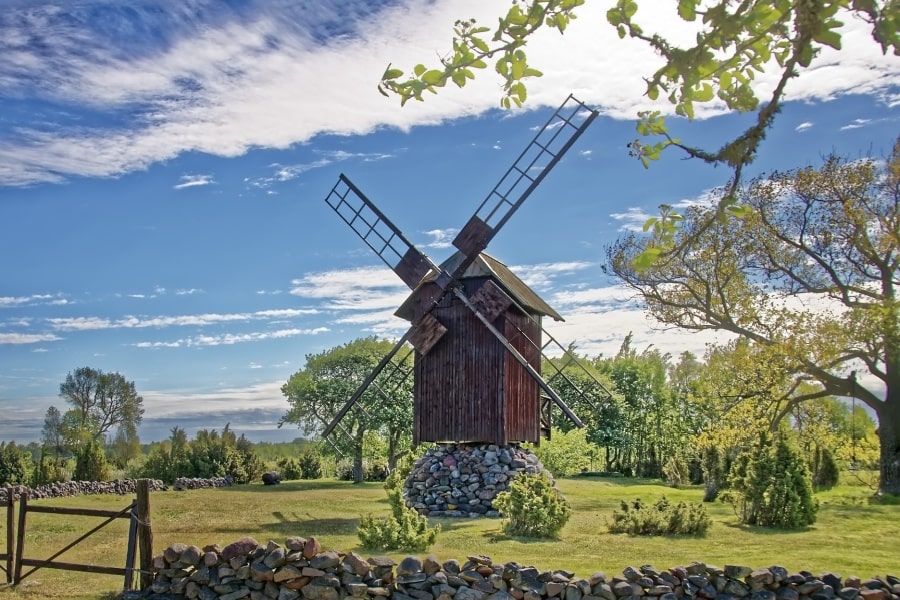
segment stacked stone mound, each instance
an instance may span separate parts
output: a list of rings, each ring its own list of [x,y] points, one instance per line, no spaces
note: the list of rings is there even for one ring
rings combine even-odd
[[[363,558],[354,552],[322,551],[315,538],[289,538],[283,546],[271,541],[264,547],[248,536],[222,548],[213,545],[203,549],[176,543],[154,560],[155,581],[143,594],[126,592],[122,598],[228,600],[342,600],[347,598],[363,600],[781,600],[900,600],[900,578],[891,575],[864,580],[854,577],[843,579],[831,573],[818,577],[804,571],[792,574],[778,566],[757,570],[740,566],[713,567],[697,562],[661,571],[649,566],[626,568],[621,575],[610,578],[600,571],[584,579],[567,570],[542,571],[513,562],[495,565],[489,556],[471,555],[464,561],[406,557],[398,564],[388,557]]]
[[[121,495],[134,494],[136,489],[136,479],[126,479],[106,482],[98,482],[78,481],[56,482],[35,487],[20,486],[0,487],[0,505],[6,504],[10,492],[17,501],[23,493],[27,491],[29,499],[39,499],[74,496],[79,495],[116,494]],[[151,479],[149,485],[151,491],[167,490],[167,486],[161,481]]]
[[[173,484],[173,489],[177,491],[199,489],[226,487],[230,487],[235,484],[232,477],[228,476],[226,477],[202,478],[193,478],[183,477],[177,478]]]
[[[509,484],[517,475],[525,473],[534,474],[545,472],[537,456],[530,450],[512,445],[492,445],[447,444],[428,450],[424,456],[417,460],[403,487],[406,505],[427,516],[459,517],[500,516],[493,506],[493,501],[497,494],[508,489]]]

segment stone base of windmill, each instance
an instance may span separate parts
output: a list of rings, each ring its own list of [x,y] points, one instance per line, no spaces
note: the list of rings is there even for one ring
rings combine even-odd
[[[538,458],[531,450],[513,445],[444,444],[429,450],[415,462],[413,469],[404,484],[403,493],[407,506],[413,508],[423,515],[435,517],[500,517],[499,513],[493,506],[493,500],[499,493],[507,490],[511,481],[520,474],[536,474],[546,472],[552,479],[552,475],[546,471]]]

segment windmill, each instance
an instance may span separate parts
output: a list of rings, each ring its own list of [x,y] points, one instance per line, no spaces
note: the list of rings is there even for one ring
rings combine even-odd
[[[413,292],[395,313],[412,325],[370,374],[322,432],[327,440],[350,409],[359,408],[359,399],[371,385],[386,396],[390,395],[374,383],[389,363],[395,370],[414,353],[414,414],[413,441],[494,443],[500,445],[523,441],[539,443],[541,434],[549,438],[551,409],[556,406],[578,427],[584,426],[548,382],[565,375],[561,366],[550,363],[556,372],[546,381],[541,374],[541,364],[549,346],[561,349],[569,362],[578,361],[542,327],[542,316],[563,319],[503,263],[483,252],[491,240],[598,115],[570,94],[491,191],[453,241],[457,252],[439,266],[416,246],[342,173],[325,201]],[[410,343],[413,348],[398,362],[392,359]]]

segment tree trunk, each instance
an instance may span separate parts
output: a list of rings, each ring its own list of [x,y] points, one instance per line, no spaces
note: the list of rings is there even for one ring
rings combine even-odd
[[[900,495],[900,406],[897,402],[891,402],[892,398],[888,397],[881,410],[876,413],[879,421],[878,432],[880,444],[880,493]]]
[[[363,455],[363,440],[366,429],[364,427],[360,427],[357,432],[354,448],[353,467],[353,480],[355,484],[364,483]]]

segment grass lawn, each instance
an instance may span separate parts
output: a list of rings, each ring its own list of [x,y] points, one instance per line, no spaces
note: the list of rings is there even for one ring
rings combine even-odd
[[[821,506],[817,523],[806,531],[790,532],[739,526],[729,506],[718,503],[705,505],[715,523],[706,537],[639,537],[607,533],[605,522],[621,501],[639,497],[649,503],[664,495],[672,501],[701,502],[701,488],[671,489],[652,481],[594,478],[559,479],[558,484],[572,504],[574,514],[557,541],[538,541],[509,538],[502,534],[499,520],[438,519],[443,529],[430,553],[442,560],[483,553],[498,562],[512,561],[545,569],[566,568],[584,577],[600,569],[613,576],[625,567],[651,564],[661,569],[696,561],[719,565],[740,564],[752,567],[784,566],[791,571],[808,570],[818,574],[828,572],[865,577],[888,573],[900,575],[900,506],[869,502],[871,494],[866,488],[844,486],[817,496]],[[278,486],[249,485],[225,489],[157,492],[150,496],[155,553],[159,554],[171,543],[224,545],[248,534],[261,543],[271,540],[281,543],[289,536],[317,537],[325,549],[360,552],[364,557],[382,553],[360,549],[356,529],[360,513],[388,514],[387,498],[380,484],[353,485],[343,481],[288,482]],[[114,598],[123,586],[120,577],[43,569],[28,576],[17,590],[0,587],[0,598]],[[44,559],[101,522],[95,518],[34,514],[28,516],[25,557]],[[118,520],[56,559],[64,562],[124,566],[128,521]],[[131,497],[83,496],[71,498],[35,501],[42,504],[118,510],[129,504]],[[6,517],[0,512],[0,552],[5,552]]]

